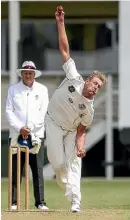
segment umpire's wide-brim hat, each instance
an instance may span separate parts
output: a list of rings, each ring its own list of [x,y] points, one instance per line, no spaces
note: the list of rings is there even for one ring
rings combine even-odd
[[[26,61],[22,64],[22,68],[21,69],[17,69],[16,71],[19,77],[20,76],[21,78],[21,72],[27,70],[25,71],[33,70],[35,73],[35,78],[39,77],[40,75],[41,77],[41,71],[37,70],[35,64],[31,61]]]

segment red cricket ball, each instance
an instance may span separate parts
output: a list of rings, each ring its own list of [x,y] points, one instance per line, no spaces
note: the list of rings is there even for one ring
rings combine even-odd
[[[61,14],[63,10],[63,7],[62,6],[58,6],[57,9],[58,13]]]

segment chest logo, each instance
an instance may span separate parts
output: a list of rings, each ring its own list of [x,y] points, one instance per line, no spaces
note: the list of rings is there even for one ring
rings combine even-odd
[[[39,99],[39,95],[35,95],[35,99],[38,100]]]
[[[68,87],[68,89],[71,93],[75,91],[75,87],[72,85]]]
[[[83,110],[87,107],[83,104],[79,104],[79,109],[81,110]]]

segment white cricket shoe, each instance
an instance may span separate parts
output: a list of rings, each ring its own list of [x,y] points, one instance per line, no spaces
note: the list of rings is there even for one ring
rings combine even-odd
[[[71,210],[73,212],[80,212],[80,205],[77,203],[72,203]]]
[[[44,204],[40,204],[39,206],[38,204],[38,209],[40,209],[42,211],[48,211],[50,209]]]
[[[13,204],[11,208],[12,208],[12,212],[14,210],[17,210],[17,205],[15,204]]]

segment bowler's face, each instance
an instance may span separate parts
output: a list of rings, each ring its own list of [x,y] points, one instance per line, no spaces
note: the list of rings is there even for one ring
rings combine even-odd
[[[27,70],[23,71],[22,70],[22,74],[21,72],[23,82],[26,86],[31,87],[33,84],[35,76],[35,72],[32,70],[25,71]]]
[[[103,86],[103,82],[97,77],[93,77],[92,79],[88,80],[85,81],[84,89],[85,93],[84,91],[84,96],[89,98],[91,99],[95,98],[93,97],[96,96],[98,92],[102,87]]]

